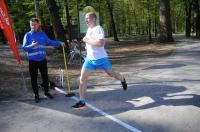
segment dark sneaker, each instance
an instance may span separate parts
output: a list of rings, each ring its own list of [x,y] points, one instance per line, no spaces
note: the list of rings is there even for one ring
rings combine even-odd
[[[53,96],[49,93],[45,93],[45,96],[51,99],[53,99]]]
[[[39,100],[39,95],[35,95],[35,102],[38,103],[39,103],[40,99]]]
[[[123,90],[127,90],[127,84],[125,79],[124,77],[124,81],[121,81],[121,82],[123,89]]]
[[[74,105],[71,107],[74,109],[83,109],[87,108],[85,103],[83,103],[80,101],[78,102]]]

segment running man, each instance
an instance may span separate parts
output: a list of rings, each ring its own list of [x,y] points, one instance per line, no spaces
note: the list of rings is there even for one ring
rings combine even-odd
[[[86,106],[85,100],[86,96],[87,82],[88,77],[90,73],[90,72],[95,71],[95,70],[100,68],[104,70],[108,75],[115,78],[116,79],[121,81],[122,86],[124,90],[127,90],[127,84],[125,78],[120,73],[113,71],[112,66],[110,62],[107,54],[104,48],[105,44],[104,32],[103,28],[99,25],[96,24],[96,18],[97,18],[95,13],[90,12],[85,15],[85,19],[87,27],[88,27],[87,32],[83,40],[86,44],[87,56],[85,59],[85,61],[82,67],[80,78],[79,89],[79,93],[80,99],[76,104],[72,106],[72,108],[77,109],[84,109]]]

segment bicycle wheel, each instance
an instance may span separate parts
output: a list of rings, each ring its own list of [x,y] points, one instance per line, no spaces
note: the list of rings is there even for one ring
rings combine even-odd
[[[74,57],[75,53],[74,52],[70,52],[70,53],[68,57],[68,64],[72,64]]]

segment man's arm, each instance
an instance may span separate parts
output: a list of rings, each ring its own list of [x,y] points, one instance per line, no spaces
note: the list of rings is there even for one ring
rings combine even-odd
[[[83,40],[83,42],[88,43],[88,44],[101,47],[105,45],[105,40],[103,39],[89,39],[86,37],[84,37]]]
[[[25,52],[29,52],[29,51],[33,50],[33,48],[38,46],[36,42],[31,42],[31,44],[29,44],[29,38],[27,33],[26,33],[23,40],[23,44],[22,47]]]

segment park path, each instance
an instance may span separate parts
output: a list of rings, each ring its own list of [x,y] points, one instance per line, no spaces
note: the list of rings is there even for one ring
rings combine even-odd
[[[32,100],[4,100],[0,101],[0,132],[28,132],[95,132],[126,132],[133,131],[156,132],[198,132],[200,128],[199,124],[200,120],[200,88],[200,73],[200,41],[195,39],[177,38],[177,48],[171,55],[162,57],[153,55],[135,59],[118,64],[114,64],[114,68],[122,72],[126,76],[129,86],[128,91],[123,91],[119,82],[106,76],[99,72],[92,75],[89,80],[88,93],[88,103],[101,111],[95,111],[90,107],[86,110],[74,110],[70,108],[75,102],[77,98],[66,98],[63,93],[56,92],[53,101],[45,98],[38,105]],[[121,124],[110,119],[100,113],[103,112],[122,122]],[[133,130],[127,129],[130,127],[135,129]],[[127,125],[120,125],[124,123]],[[101,78],[98,77],[101,74]],[[77,92],[76,90],[72,92]]]

